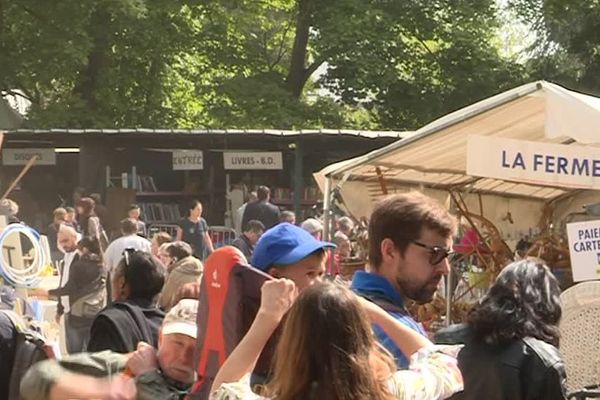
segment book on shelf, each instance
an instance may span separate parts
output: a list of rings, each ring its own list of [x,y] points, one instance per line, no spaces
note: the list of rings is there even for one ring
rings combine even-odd
[[[176,223],[181,219],[181,215],[177,204],[165,203],[139,203],[140,207],[142,211],[142,219],[150,223],[155,223],[159,222],[164,223]]]
[[[152,176],[144,175],[138,175],[137,178],[137,184],[136,189],[140,192],[158,192],[156,185]]]

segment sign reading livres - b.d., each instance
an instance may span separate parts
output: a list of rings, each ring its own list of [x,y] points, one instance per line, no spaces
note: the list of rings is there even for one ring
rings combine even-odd
[[[283,169],[282,152],[224,152],[224,168],[227,170],[279,170]]]
[[[590,221],[567,224],[567,231],[573,276],[575,282],[587,280],[600,279],[600,219],[594,221]]]
[[[590,146],[564,145],[473,135],[468,137],[467,171],[469,175],[516,181],[527,183],[566,187],[571,188],[600,189],[600,148]]]
[[[37,156],[38,158],[34,165],[56,165],[56,154],[54,148],[8,148],[2,150],[2,161],[3,165],[10,166],[26,165],[31,158]]]
[[[203,152],[196,150],[176,150],[172,152],[172,156],[173,170],[203,170]]]

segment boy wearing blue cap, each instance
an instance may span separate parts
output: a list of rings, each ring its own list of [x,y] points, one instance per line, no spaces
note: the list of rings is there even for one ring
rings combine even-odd
[[[287,223],[281,223],[266,232],[257,243],[253,254],[251,263],[254,267],[266,272],[275,278],[286,278],[292,280],[300,291],[319,281],[326,271],[326,248],[335,248],[334,244],[318,240],[308,232],[294,225]]]
[[[301,228],[289,223],[280,223],[263,234],[255,247],[251,262],[252,266],[261,270],[276,278],[286,278],[292,280],[300,291],[320,281],[326,270],[326,248],[336,248],[334,244],[318,240],[308,232]],[[252,378],[252,384],[263,384],[268,381],[274,354],[274,350],[280,334],[276,331],[266,345],[256,365]]]

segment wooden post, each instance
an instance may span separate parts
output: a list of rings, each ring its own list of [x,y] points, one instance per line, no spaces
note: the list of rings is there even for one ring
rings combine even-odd
[[[302,145],[300,140],[297,140],[295,144],[294,181],[294,194],[293,199],[294,207],[294,211],[299,219],[301,214],[302,209],[301,207],[301,203],[303,196],[303,191],[304,187],[303,182],[303,150]]]
[[[36,155],[30,159],[23,169],[17,177],[11,184],[9,187],[0,199],[0,200],[4,200],[12,191],[28,171],[38,159],[39,157]]]

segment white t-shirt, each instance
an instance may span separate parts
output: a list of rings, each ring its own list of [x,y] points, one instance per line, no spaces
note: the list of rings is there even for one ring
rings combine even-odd
[[[151,243],[150,241],[135,234],[121,237],[113,241],[107,248],[104,255],[105,265],[108,271],[112,272],[121,260],[122,259],[124,250],[128,248],[132,248],[136,250],[143,251],[150,253],[151,251]]]

